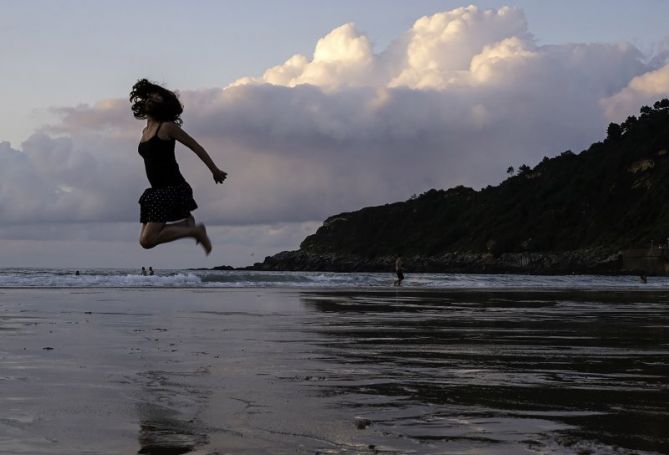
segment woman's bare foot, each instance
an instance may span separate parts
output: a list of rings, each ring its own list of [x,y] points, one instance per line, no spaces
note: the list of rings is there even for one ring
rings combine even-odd
[[[193,216],[190,216],[184,220],[183,223],[188,227],[195,227],[195,221]],[[200,242],[196,237],[196,245],[199,244],[200,244]]]
[[[207,234],[206,229],[204,224],[199,224],[196,228],[196,235],[195,235],[197,243],[201,244],[206,254],[209,255],[212,249],[211,242]]]

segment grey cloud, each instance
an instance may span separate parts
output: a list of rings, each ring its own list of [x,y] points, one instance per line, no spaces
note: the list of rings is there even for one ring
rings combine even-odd
[[[193,154],[179,146],[178,157],[183,172],[193,187],[200,208],[196,214],[212,224],[245,225],[320,220],[337,212],[403,199],[433,187],[443,188],[461,184],[478,187],[500,182],[508,165],[532,164],[568,149],[576,151],[603,137],[608,119],[606,100],[618,110],[632,109],[639,91],[627,86],[636,78],[658,90],[649,73],[653,69],[637,49],[627,44],[583,44],[536,46],[522,12],[510,8],[487,12],[479,9],[463,8],[421,19],[380,55],[372,53],[369,41],[351,25],[339,27],[319,41],[314,57],[299,56],[266,72],[262,77],[249,77],[225,88],[183,91],[185,129],[203,144],[230,175],[224,186],[214,185],[208,171]],[[10,194],[18,188],[27,195],[1,198],[0,212],[16,223],[48,219],[59,221],[134,222],[137,216],[137,198],[147,184],[136,148],[141,123],[132,119],[127,100],[123,99],[61,109],[62,121],[31,137],[23,146],[23,152],[0,146],[0,159],[16,172],[0,182],[0,194]],[[334,80],[324,69],[336,70]]]
[[[167,248],[144,250],[140,248],[137,242],[139,227],[136,223],[51,223],[0,226],[0,267],[40,266],[51,267],[70,267],[78,269],[89,267],[120,267],[148,265],[170,268],[195,267],[209,267],[225,264],[236,266],[249,265],[279,251],[297,248],[301,240],[316,229],[317,223],[294,223],[248,226],[211,226],[208,230],[214,246],[213,254],[205,259],[200,248],[186,240],[179,241]]]

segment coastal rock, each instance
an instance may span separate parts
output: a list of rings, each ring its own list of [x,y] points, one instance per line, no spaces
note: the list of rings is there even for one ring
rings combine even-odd
[[[403,261],[406,270],[419,273],[512,273],[535,274],[570,274],[574,273],[613,274],[622,272],[622,253],[610,253],[604,250],[593,249],[552,253],[506,253],[496,257],[488,253],[448,253],[438,256],[404,256]],[[395,257],[387,256],[368,258],[353,255],[315,254],[300,250],[282,252],[274,256],[265,258],[264,262],[255,264],[248,269],[271,271],[318,271],[341,272],[393,272]]]

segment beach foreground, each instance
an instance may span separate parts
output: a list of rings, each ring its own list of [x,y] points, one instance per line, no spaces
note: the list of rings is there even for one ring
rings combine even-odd
[[[422,454],[669,453],[669,292],[536,290],[292,290],[249,289],[0,289],[0,454],[170,454],[417,453]]]

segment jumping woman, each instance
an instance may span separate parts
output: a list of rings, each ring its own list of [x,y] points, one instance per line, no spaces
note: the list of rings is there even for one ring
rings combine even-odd
[[[191,212],[198,207],[193,197],[192,189],[181,174],[175,158],[175,141],[178,141],[193,151],[210,170],[216,183],[223,183],[228,174],[218,168],[204,148],[200,145],[180,127],[183,107],[175,93],[141,78],[132,88],[130,95],[131,108],[135,118],[146,120],[138,150],[144,160],[146,172],[151,188],[146,189],[139,200],[140,208],[140,221],[142,225],[139,242],[141,246],[148,249],[160,244],[187,237],[194,238],[203,248],[207,255],[211,252],[212,246],[206,231],[204,224],[196,224]]]

